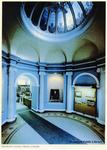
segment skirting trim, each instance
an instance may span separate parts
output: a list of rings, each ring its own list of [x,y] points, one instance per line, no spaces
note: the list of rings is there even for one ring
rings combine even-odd
[[[98,123],[103,124],[101,125],[105,125],[105,122],[104,121],[99,119],[100,118],[96,118]]]
[[[11,122],[16,121],[14,120],[18,117],[14,116],[16,117],[9,119],[7,119],[7,122]]]

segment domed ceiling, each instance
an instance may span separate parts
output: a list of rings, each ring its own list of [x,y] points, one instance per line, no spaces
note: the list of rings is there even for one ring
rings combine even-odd
[[[94,12],[95,14],[96,5],[93,4],[95,3],[89,2],[44,2],[46,3],[40,2],[33,2],[31,3],[27,2],[21,5],[21,14],[22,20],[27,29],[31,32],[34,36],[39,37],[45,40],[50,41],[54,41],[67,40],[67,38],[70,38],[80,34],[84,26],[87,28],[89,25],[89,20],[91,23],[93,16]]]
[[[68,32],[75,29],[76,28],[86,20],[92,12],[94,5],[94,3],[90,2],[44,2],[46,3],[40,2],[36,2],[29,3],[27,2],[23,4],[21,10],[22,18],[25,24],[29,24],[29,28],[33,28],[34,31],[36,27],[37,28],[43,31],[49,32],[50,33],[54,33],[56,34]]]
[[[104,3],[102,2],[71,2],[32,2],[21,3],[23,2],[3,2],[3,47],[2,45],[3,50],[10,53],[18,56],[24,59],[39,62],[55,63],[70,62],[75,62],[84,61],[95,58],[100,56],[104,56],[105,49],[105,45],[104,41],[105,41],[104,35],[105,31],[104,23],[105,19]],[[80,54],[85,53],[82,55]]]

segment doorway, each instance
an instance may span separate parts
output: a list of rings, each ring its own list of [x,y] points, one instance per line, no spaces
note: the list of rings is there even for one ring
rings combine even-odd
[[[28,107],[30,110],[31,108],[32,95],[31,88],[31,83],[30,78],[25,75],[23,75],[19,77],[17,81],[16,94],[16,110],[18,110],[23,109]]]
[[[39,90],[38,90],[39,88],[38,83],[38,79],[33,75],[29,73],[21,73],[23,74],[19,75],[16,81],[16,111],[18,111],[19,113],[19,111],[24,109],[24,110],[28,109],[32,109],[36,111],[38,110],[38,94]]]

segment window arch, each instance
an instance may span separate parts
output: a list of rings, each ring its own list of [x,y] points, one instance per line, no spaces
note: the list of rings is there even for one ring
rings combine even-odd
[[[56,10],[52,9],[49,16],[48,27],[48,29],[50,33],[54,33],[56,29],[56,16],[55,11]]]
[[[57,29],[59,33],[62,32],[64,32],[64,18],[62,10],[59,8],[57,14]]]
[[[93,78],[94,78],[94,79],[96,82],[97,88],[99,88],[99,79],[98,81],[97,77],[90,73],[82,73],[78,75],[77,75],[74,80],[73,83],[73,85],[74,87],[78,78],[85,75],[90,76]]]

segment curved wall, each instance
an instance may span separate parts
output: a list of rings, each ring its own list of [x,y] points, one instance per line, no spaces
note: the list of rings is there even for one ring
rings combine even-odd
[[[93,76],[91,77],[97,78],[98,81],[103,80],[102,74],[103,73],[99,71],[99,68],[103,68],[105,65],[105,59],[104,57],[88,62],[81,63],[77,64],[65,63],[50,64],[44,63],[39,63],[28,61],[26,61],[18,57],[11,55],[10,56],[4,52],[3,53],[2,61],[3,69],[3,81],[4,79],[7,83],[7,87],[5,84],[2,89],[5,89],[9,87],[9,90],[6,97],[3,97],[4,104],[8,104],[8,108],[7,108],[3,106],[3,112],[2,123],[6,122],[10,122],[14,120],[16,116],[16,112],[15,108],[16,108],[15,104],[16,100],[16,88],[15,83],[17,78],[22,74],[30,74],[35,77],[38,83],[38,85],[36,85],[37,89],[33,88],[33,92],[37,91],[37,97],[34,98],[33,101],[32,109],[38,112],[43,112],[47,110],[50,111],[65,111],[71,113],[74,111],[74,89],[72,86],[74,81],[77,76],[83,73],[88,73],[82,77],[82,75],[77,79],[77,83],[80,84],[96,84],[96,86],[102,94],[104,94],[104,90],[103,92],[105,86],[97,87],[95,80],[86,75],[89,74],[89,73]],[[63,91],[63,102],[57,102],[55,103],[49,102],[49,90],[53,88],[57,88]],[[98,103],[102,103],[100,105],[97,105],[98,114],[95,118],[99,118],[99,122],[103,122],[104,124],[104,118],[100,117],[105,115],[103,105],[105,101],[105,100],[104,96],[102,102],[101,99],[101,95],[97,97]],[[3,95],[5,95],[5,93],[3,90]],[[101,105],[102,104],[102,108],[99,109]]]

